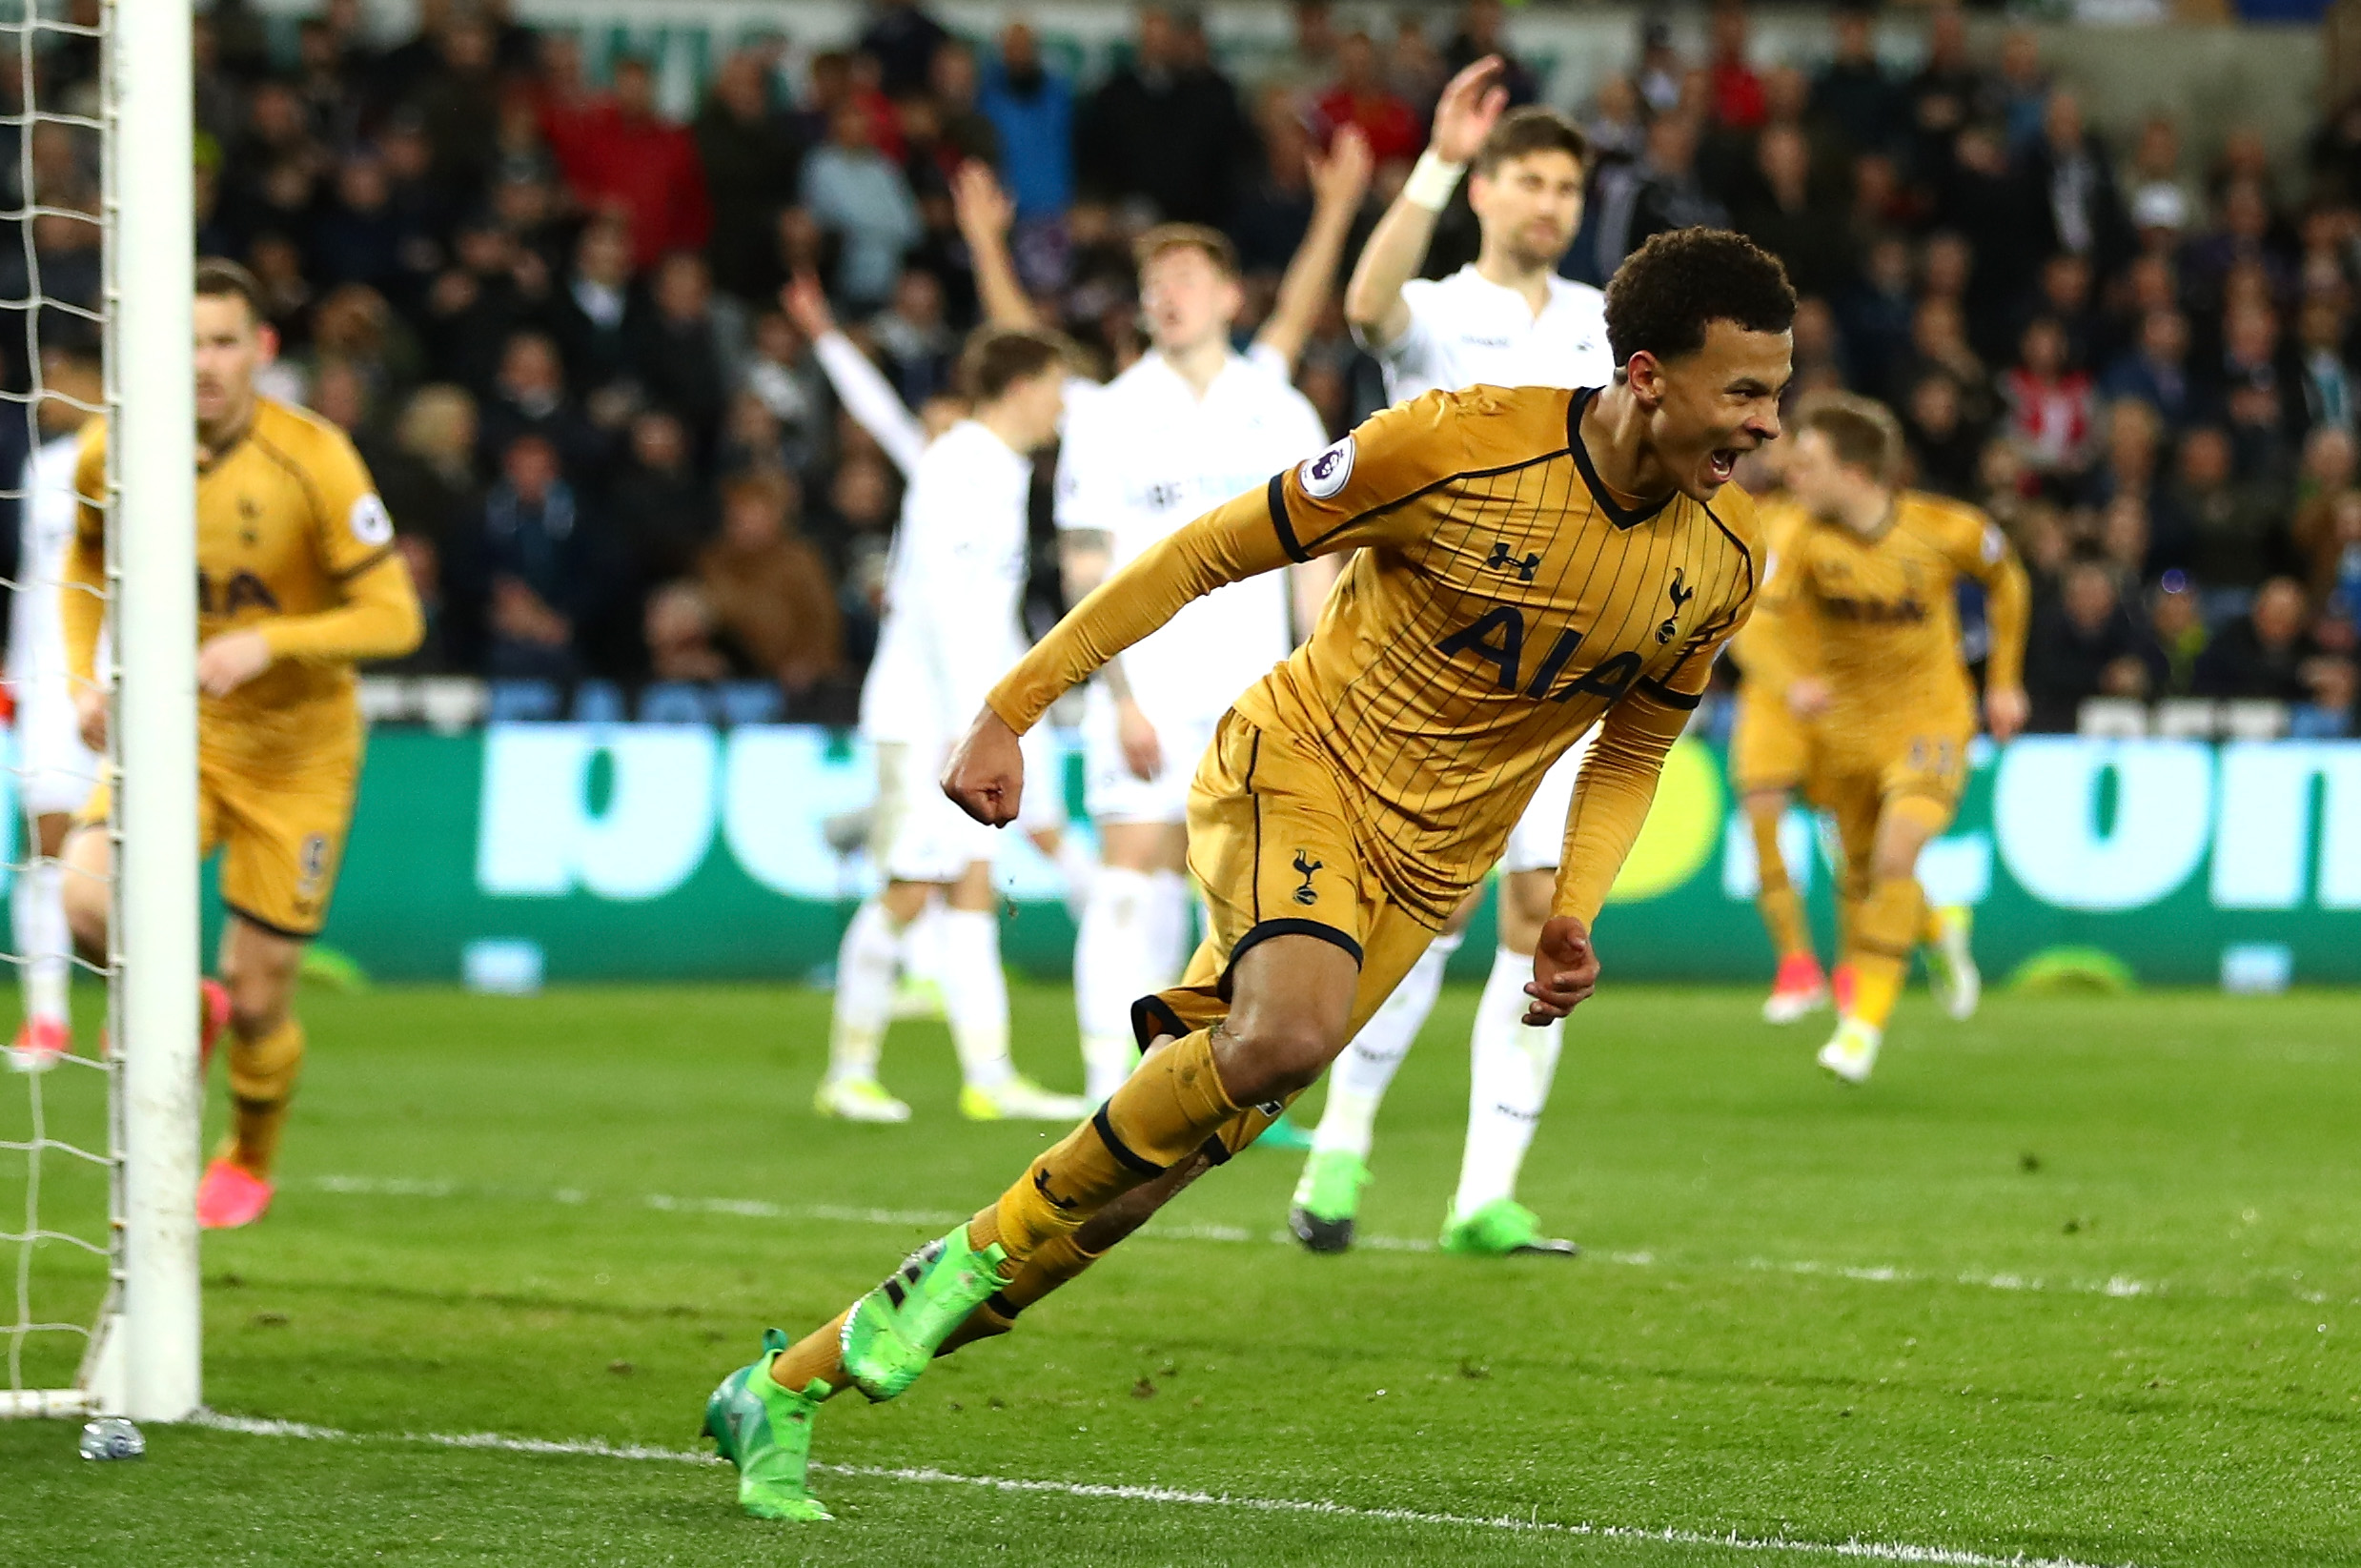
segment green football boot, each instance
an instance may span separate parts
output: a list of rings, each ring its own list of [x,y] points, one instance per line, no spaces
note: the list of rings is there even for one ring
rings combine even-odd
[[[1529,1254],[1573,1257],[1580,1253],[1579,1246],[1570,1240],[1542,1236],[1535,1212],[1508,1197],[1488,1202],[1464,1217],[1454,1212],[1448,1217],[1438,1244],[1445,1253],[1473,1256],[1499,1256]]]
[[[845,1372],[867,1397],[880,1403],[906,1391],[926,1369],[941,1343],[1005,1282],[1002,1271],[1007,1255],[996,1242],[980,1251],[970,1249],[965,1222],[947,1235],[911,1254],[897,1271],[859,1301],[845,1318],[840,1342]]]
[[[834,1517],[805,1489],[812,1422],[826,1390],[816,1381],[801,1394],[780,1386],[768,1375],[774,1355],[789,1348],[785,1334],[775,1328],[765,1332],[762,1355],[726,1377],[710,1396],[705,1407],[704,1429],[740,1472],[739,1501],[745,1514],[763,1518],[824,1521]]]
[[[1345,1150],[1313,1152],[1308,1159],[1294,1193],[1289,1215],[1290,1230],[1308,1250],[1321,1253],[1341,1253],[1352,1247],[1359,1190],[1372,1178],[1364,1159]]]
[[[1284,1111],[1268,1125],[1250,1147],[1270,1151],[1293,1152],[1309,1152],[1314,1146],[1313,1135]]]

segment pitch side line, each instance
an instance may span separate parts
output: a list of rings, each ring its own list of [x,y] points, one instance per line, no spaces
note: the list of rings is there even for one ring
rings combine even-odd
[[[1546,1520],[1510,1516],[1481,1517],[1402,1509],[1363,1507],[1319,1499],[1256,1497],[1166,1487],[974,1476],[927,1467],[889,1467],[812,1463],[814,1473],[910,1484],[945,1484],[1089,1499],[1231,1509],[1341,1519],[1835,1558],[1953,1568],[2103,1568],[2071,1558],[1998,1556],[1966,1550],[1853,1539],[1836,1542]],[[315,1441],[405,1444],[458,1450],[719,1466],[719,1456],[700,1452],[589,1439],[559,1440],[515,1437],[495,1434],[359,1434],[318,1425],[201,1412],[189,1424],[227,1433]]]
[[[2005,1273],[1936,1274],[1890,1267],[1842,1266],[1807,1260],[1777,1260],[1759,1256],[1739,1261],[1738,1267],[1754,1271],[1885,1284],[1944,1284],[2008,1293],[2081,1293],[2125,1298],[2163,1294],[2166,1284],[2119,1274],[2103,1281],[2053,1282],[2038,1276]],[[824,1204],[784,1205],[751,1199],[682,1197],[650,1193],[632,1201],[657,1212],[702,1213],[767,1220],[789,1219],[938,1230],[968,1217],[963,1212],[871,1208]],[[467,1197],[579,1206],[591,1202],[591,1194],[580,1189],[539,1191],[467,1187],[444,1181],[332,1175],[289,1184],[334,1194],[436,1198]],[[1285,1229],[1263,1231],[1221,1225],[1170,1225],[1151,1223],[1133,1239],[1227,1244],[1293,1244]],[[1431,1252],[1435,1243],[1418,1238],[1358,1234],[1354,1246],[1374,1251]],[[1588,1259],[1618,1266],[1651,1268],[1663,1262],[1654,1252],[1586,1252]],[[2325,1294],[2299,1293],[2301,1300],[2326,1301]]]

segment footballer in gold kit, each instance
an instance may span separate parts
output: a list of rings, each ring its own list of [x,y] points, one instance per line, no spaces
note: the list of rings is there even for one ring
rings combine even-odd
[[[1948,825],[1957,811],[1978,723],[1975,685],[1961,654],[1955,590],[1962,577],[1984,584],[1990,635],[1984,704],[1989,733],[2004,743],[2022,728],[2028,708],[2021,679],[2030,595],[2025,575],[2000,528],[1975,507],[1897,486],[1903,453],[1898,423],[1881,403],[1829,395],[1814,400],[1800,417],[1784,470],[1788,486],[1803,512],[1765,595],[1787,636],[1764,643],[1754,663],[1783,695],[1788,709],[1813,724],[1810,791],[1837,821],[1845,862],[1846,963],[1853,971],[1852,993],[1819,1061],[1834,1074],[1858,1084],[1870,1074],[1913,948],[1926,935],[1938,987],[1972,1007],[1973,970],[1960,916],[1933,921],[1915,873],[1920,849]]]
[[[305,1047],[290,1003],[302,949],[323,925],[352,812],[364,743],[355,662],[408,653],[421,638],[421,613],[388,515],[360,458],[342,431],[312,415],[255,394],[254,377],[276,347],[253,278],[234,264],[208,260],[197,267],[194,307],[197,424],[198,798],[202,851],[221,853],[220,888],[227,914],[216,984],[206,986],[208,1036],[227,1023],[234,1130],[199,1184],[199,1220],[211,1229],[248,1224],[269,1207],[273,1165]],[[86,431],[75,483],[85,505],[61,588],[66,644],[86,740],[103,745],[108,709],[97,663],[105,583],[106,426],[96,420]],[[66,849],[68,919],[86,952],[106,949],[112,846],[103,828],[109,804],[102,788]]]

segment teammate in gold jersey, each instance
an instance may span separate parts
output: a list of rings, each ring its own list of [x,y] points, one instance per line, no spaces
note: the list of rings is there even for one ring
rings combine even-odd
[[[1781,575],[1793,560],[1796,538],[1810,519],[1791,498],[1781,494],[1761,498],[1758,509],[1764,553],[1764,588],[1755,614],[1730,650],[1742,674],[1730,748],[1730,772],[1752,832],[1759,872],[1757,906],[1779,960],[1773,988],[1761,1010],[1768,1023],[1791,1023],[1827,1003],[1830,986],[1814,948],[1801,896],[1792,883],[1780,844],[1780,825],[1797,796],[1811,799],[1810,775],[1815,756],[1816,723],[1793,711],[1788,703],[1790,675],[1796,664],[1786,646],[1801,634],[1793,606],[1781,592]]]
[[[421,637],[421,613],[406,568],[394,550],[393,524],[359,458],[343,433],[319,418],[255,394],[254,374],[275,352],[275,335],[260,316],[258,284],[234,263],[199,263],[194,304],[197,438],[198,794],[201,845],[222,852],[220,886],[228,915],[218,965],[229,1029],[234,1130],[199,1183],[198,1218],[208,1229],[251,1224],[271,1202],[271,1172],[302,1059],[305,1036],[289,1005],[302,950],[323,923],[353,806],[363,742],[354,662],[407,653]],[[96,658],[103,616],[105,430],[87,428],[75,482],[85,504],[61,590],[65,638],[86,740],[104,745],[108,705]],[[69,919],[85,951],[105,951],[112,853],[102,792],[66,849]]]
[[[1914,874],[1920,851],[1954,817],[1967,772],[1967,750],[1977,729],[1974,686],[1960,653],[1954,587],[1963,575],[1984,583],[1990,632],[1984,708],[1990,734],[2005,743],[2021,728],[2029,710],[2021,677],[2029,598],[2025,575],[1999,527],[1972,506],[1896,487],[1903,451],[1898,424],[1883,404],[1833,395],[1815,399],[1802,414],[1785,470],[1788,486],[1810,519],[1798,527],[1775,577],[1776,611],[1796,632],[1784,646],[1795,664],[1783,677],[1789,708],[1817,723],[1813,787],[1838,822],[1850,897],[1845,960],[1854,969],[1853,994],[1818,1060],[1832,1073],[1856,1084],[1870,1074],[1914,945],[1929,927],[1926,901]]]
[[[707,1428],[741,1470],[741,1506],[766,1517],[825,1517],[804,1487],[811,1422],[822,1400],[850,1386],[878,1400],[898,1395],[947,1346],[1007,1330],[1017,1312],[1074,1276],[1190,1180],[1240,1150],[1324,1070],[1490,867],[1548,767],[1595,722],[1599,727],[1569,808],[1557,887],[1534,961],[1527,1024],[1563,1017],[1598,982],[1590,927],[1644,819],[1663,760],[1705,689],[1716,655],[1752,609],[1759,567],[1752,503],[1728,481],[1740,457],[1779,435],[1778,398],[1789,377],[1794,297],[1777,262],[1736,234],[1688,229],[1656,236],[1627,262],[1607,290],[1606,324],[1618,374],[1605,389],[1479,388],[1426,396],[1378,414],[1343,440],[1164,538],[1085,599],[995,687],[944,772],[945,791],[983,822],[1015,821],[1024,781],[1019,739],[1060,695],[1218,585],[1325,555],[1354,552],[1308,642],[1242,696],[1220,722],[1190,792],[1190,863],[1206,893],[1211,927],[1179,985],[1134,1005],[1143,1062],[1091,1117],[1046,1151],[997,1199],[796,1346],[772,1330],[760,1358],[726,1378],[707,1404]]]

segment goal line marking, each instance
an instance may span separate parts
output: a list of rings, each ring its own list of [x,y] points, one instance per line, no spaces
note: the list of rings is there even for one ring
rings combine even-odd
[[[1952,1568],[2103,1568],[2072,1558],[1994,1555],[1970,1550],[1854,1539],[1839,1542],[1549,1520],[1534,1517],[1490,1517],[1351,1505],[1328,1500],[1252,1497],[1158,1486],[1065,1481],[970,1475],[933,1468],[831,1464],[814,1461],[813,1473],[909,1484],[944,1484],[1075,1498],[1214,1508],[1429,1527],[1484,1530],[1761,1553],[1780,1553]],[[221,1432],[301,1440],[419,1445],[443,1449],[719,1466],[719,1456],[695,1451],[590,1439],[560,1440],[516,1437],[496,1434],[363,1434],[307,1423],[201,1412],[190,1424]]]
[[[1735,1266],[1749,1271],[1885,1284],[1945,1284],[1998,1292],[2076,1293],[2123,1298],[2158,1295],[2166,1291],[2166,1284],[2117,1274],[2107,1279],[2060,1281],[2011,1273],[1944,1275],[1886,1266],[1852,1266],[1756,1256],[1740,1260]],[[886,1209],[827,1204],[778,1204],[757,1199],[682,1197],[658,1193],[621,1200],[662,1212],[700,1213],[765,1220],[795,1219],[896,1228],[940,1230],[967,1217],[963,1212]],[[477,1187],[437,1180],[328,1175],[292,1182],[290,1186],[340,1195],[436,1198],[477,1197],[490,1200],[580,1206],[592,1202],[595,1195],[581,1189],[533,1190]],[[1294,1245],[1294,1238],[1282,1228],[1259,1232],[1245,1227],[1150,1223],[1133,1240]],[[1436,1244],[1422,1238],[1359,1234],[1354,1246],[1374,1251],[1432,1252]],[[1646,1251],[1588,1251],[1582,1255],[1593,1261],[1626,1267],[1656,1267],[1667,1261]]]

